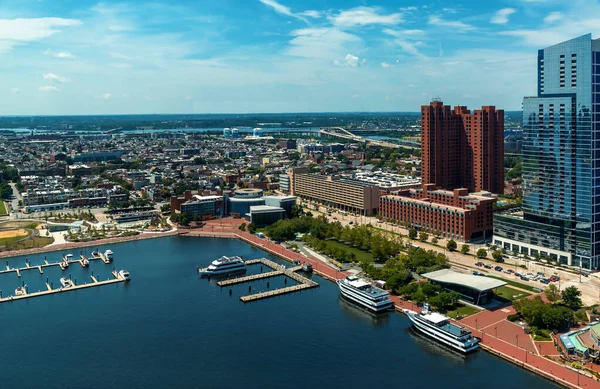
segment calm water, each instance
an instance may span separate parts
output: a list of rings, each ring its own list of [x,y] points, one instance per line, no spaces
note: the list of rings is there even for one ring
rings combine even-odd
[[[486,389],[526,388],[531,389],[556,387],[546,381],[481,351],[465,357],[413,334],[408,319],[399,314],[391,313],[381,318],[374,318],[340,299],[336,285],[317,277],[319,288],[248,304],[241,303],[239,296],[248,293],[248,284],[233,287],[231,298],[228,289],[218,287],[214,280],[198,279],[195,273],[196,264],[204,266],[220,255],[242,255],[246,258],[261,258],[265,254],[237,240],[171,237],[112,245],[117,269],[127,268],[133,276],[130,282],[1,304],[2,330],[0,334],[0,388],[326,388],[400,387],[405,388],[481,388],[484,381]],[[56,286],[60,277],[68,273],[80,283],[87,281],[92,271],[105,280],[113,267],[94,260],[89,271],[72,264],[64,274],[58,269],[46,269],[42,276],[37,270],[24,272],[20,281],[15,274],[0,275],[0,287],[5,295],[14,293],[14,288],[24,282],[30,291],[42,289],[47,277]],[[253,292],[266,289],[266,279],[252,283]],[[269,279],[271,288],[283,285],[283,278]],[[45,255],[29,256],[31,263],[42,263]],[[25,258],[10,259],[10,267],[24,264]],[[46,255],[50,262],[57,261],[62,253],[51,253]],[[250,272],[261,271],[257,265]]]

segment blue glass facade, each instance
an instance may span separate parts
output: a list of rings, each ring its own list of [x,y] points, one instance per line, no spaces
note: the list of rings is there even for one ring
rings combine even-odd
[[[600,257],[600,40],[592,40],[589,34],[538,51],[538,97],[526,97],[523,102],[523,214],[518,218],[500,215],[494,219],[494,238],[505,238],[570,254],[569,264],[587,269],[598,269]],[[563,263],[567,257],[559,254]]]

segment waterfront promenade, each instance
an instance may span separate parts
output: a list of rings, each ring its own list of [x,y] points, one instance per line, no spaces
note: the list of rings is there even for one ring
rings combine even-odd
[[[542,354],[540,350],[548,352],[555,350],[553,342],[543,342],[543,347],[537,347],[530,336],[524,332],[523,328],[507,320],[507,316],[516,312],[511,305],[493,310],[486,310],[459,320],[458,324],[471,330],[474,335],[481,338],[480,344],[481,348],[510,362],[569,388],[600,388],[600,383],[591,375],[569,368],[564,365],[544,357],[544,355],[558,355],[557,350],[552,354]],[[311,263],[316,273],[332,281],[344,278],[349,274],[333,268],[315,258],[307,257],[285,248],[266,239],[262,239],[237,228],[244,220],[230,219],[226,221],[210,221],[201,229],[190,230],[186,235],[237,238],[287,260],[292,261],[297,259],[301,261]],[[397,310],[408,309],[416,311],[421,310],[418,306],[397,296],[391,296]]]

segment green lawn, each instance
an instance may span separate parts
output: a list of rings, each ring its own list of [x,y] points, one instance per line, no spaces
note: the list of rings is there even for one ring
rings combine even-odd
[[[451,310],[444,312],[443,312],[446,316],[456,319],[458,315],[459,316],[465,317],[476,313],[480,311],[472,307],[464,305],[460,305],[456,307],[455,307]]]
[[[530,296],[530,294],[522,291],[511,288],[507,286],[503,286],[496,289],[495,292],[498,296],[511,301],[524,297]]]
[[[536,287],[510,280],[495,276],[491,275],[487,276],[493,278],[498,279],[504,281],[509,285],[517,287],[526,290],[536,293],[540,292],[536,289]],[[538,287],[538,289],[543,289],[540,287]]]
[[[4,216],[4,215],[8,214],[6,207],[6,205],[4,201],[0,201],[0,216]]]
[[[349,252],[353,252],[356,256],[356,261],[361,262],[365,261],[370,263],[374,261],[373,255],[370,252],[362,250],[358,248],[339,242],[335,240],[326,240],[326,243],[332,247],[336,247],[341,248]]]

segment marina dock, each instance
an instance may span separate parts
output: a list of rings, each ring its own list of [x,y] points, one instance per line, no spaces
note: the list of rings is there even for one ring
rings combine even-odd
[[[92,260],[102,260],[106,264],[110,264],[111,262],[104,254],[100,253],[96,256],[87,257],[84,255],[80,255],[81,259],[76,259],[68,260],[64,257],[61,257],[60,261],[54,263],[48,262],[45,258],[43,264],[37,265],[32,265],[27,261],[25,267],[11,268],[7,263],[6,270],[0,270],[0,274],[15,272],[18,277],[21,277],[21,272],[29,270],[37,270],[43,275],[43,268],[53,266],[60,266],[61,262],[65,262],[69,264],[81,264],[83,259]]]
[[[222,287],[278,276],[282,275],[291,278],[300,284],[287,287],[248,295],[239,297],[242,302],[250,302],[294,292],[319,286],[318,283],[295,272],[302,269],[301,265],[288,268],[275,262],[265,258],[260,259],[251,260],[245,261],[246,265],[261,264],[269,267],[273,271],[263,273],[220,281],[216,284]]]

